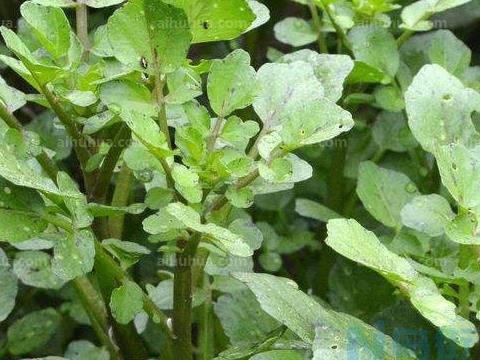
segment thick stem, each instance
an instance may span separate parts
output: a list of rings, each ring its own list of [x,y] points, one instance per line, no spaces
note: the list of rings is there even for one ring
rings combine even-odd
[[[89,55],[90,48],[90,44],[88,30],[88,10],[85,4],[79,2],[76,8],[76,29],[77,35],[84,49],[82,56],[82,60],[87,60]]]
[[[215,147],[216,141],[220,133],[224,119],[223,117],[219,117],[216,121],[215,125],[210,136],[208,140],[207,146],[207,150],[208,152],[212,152],[213,151]]]
[[[172,148],[172,142],[169,131],[167,118],[165,102],[164,95],[165,81],[161,77],[165,75],[158,74],[155,78],[155,95],[157,103],[159,109],[158,120],[160,128],[166,137],[167,143],[170,149]]]
[[[92,191],[90,198],[99,203],[105,203],[107,191],[117,163],[123,151],[127,147],[130,136],[130,130],[125,124],[121,124],[119,129],[114,139],[110,149],[105,158],[103,164],[97,177],[96,183]]]
[[[124,165],[120,171],[118,175],[117,181],[114,192],[111,205],[115,207],[120,207],[127,206],[130,196],[131,191],[130,191],[133,178],[132,171],[128,167]],[[110,234],[113,238],[120,239],[122,238],[123,231],[124,225],[125,215],[120,215],[118,216],[113,216],[109,218],[109,230]]]
[[[189,263],[190,259],[189,257],[182,254],[178,254],[174,277],[174,305],[173,330],[175,335],[174,346],[174,350],[175,358],[188,360],[192,359],[193,354],[192,345],[192,337],[191,333],[192,329],[192,277],[191,267]]]
[[[92,327],[101,343],[108,349],[112,360],[122,360],[122,357],[118,351],[118,347],[112,341],[108,333],[109,327],[107,317],[106,309],[105,305],[95,289],[87,277],[80,277],[72,281],[80,302],[84,308],[90,320]]]

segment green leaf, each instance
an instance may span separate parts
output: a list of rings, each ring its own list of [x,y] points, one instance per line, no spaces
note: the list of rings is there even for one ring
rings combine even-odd
[[[478,340],[478,335],[474,325],[456,314],[455,305],[442,297],[434,282],[430,278],[422,277],[407,260],[395,254],[387,249],[372,232],[366,230],[354,220],[336,219],[331,221],[327,224],[328,236],[325,242],[336,251],[348,258],[364,265],[378,272],[409,295],[412,303],[421,314],[440,329],[444,335],[463,347],[472,347]]]
[[[92,344],[91,342],[83,340],[78,341],[74,341],[69,344],[65,353],[65,358],[72,360],[110,360],[110,355],[105,348],[100,348]]]
[[[268,334],[279,326],[278,322],[264,312],[260,307],[253,294],[249,290],[225,295],[218,298],[214,306],[215,313],[221,322],[222,326],[232,345],[245,347],[256,342],[263,340]]]
[[[310,44],[316,41],[319,36],[317,32],[314,28],[312,24],[301,18],[293,17],[289,17],[277,23],[274,28],[275,36],[280,42],[297,47],[299,47]]]
[[[406,29],[416,31],[427,31],[433,28],[433,23],[427,19],[432,15],[464,4],[469,2],[471,0],[420,0],[409,5],[403,8],[401,15],[401,18],[403,22],[400,26]]]
[[[327,225],[328,233],[326,244],[342,255],[356,262],[364,265],[378,272],[388,279],[395,281],[414,281],[418,275],[417,273],[407,260],[391,252],[380,242],[373,232],[367,231],[354,219],[335,219],[329,221]]]
[[[249,28],[255,19],[255,15],[246,0],[219,0],[215,1],[193,0],[164,0],[164,2],[171,4],[184,10],[187,15],[191,32],[193,35],[193,43],[198,43],[216,41],[231,40],[239,36]]]
[[[146,72],[152,75],[159,75],[155,72],[169,73],[175,71],[184,63],[192,38],[189,28],[187,18],[184,11],[177,7],[167,5],[173,1],[146,0],[131,0],[113,14],[107,23],[109,40],[116,58],[130,68]]]
[[[257,122],[253,121],[243,121],[239,117],[235,116],[230,116],[225,123],[221,131],[220,138],[222,141],[227,143],[239,150],[244,151],[248,145],[250,140],[259,132],[259,126]]]
[[[57,276],[52,269],[52,260],[50,255],[44,252],[38,251],[24,251],[16,254],[13,264],[13,271],[20,281],[25,285],[43,289],[60,289],[65,283],[65,281]]]
[[[306,199],[302,199],[298,198],[300,199],[296,199],[295,206],[295,210],[299,215],[317,220],[325,223],[332,219],[341,218],[341,216],[334,211],[319,203],[311,200]]]
[[[353,69],[354,63],[350,57],[345,55],[320,54],[308,49],[304,49],[285,55],[280,58],[279,62],[286,63],[292,63],[298,61],[304,61],[311,64],[313,67],[315,75],[322,84],[325,90],[325,97],[334,102],[338,101],[341,98],[343,89],[343,84],[347,77]]]
[[[202,94],[202,80],[200,75],[190,68],[186,67],[181,67],[181,68],[167,75],[168,95],[165,96],[165,102],[169,104],[184,104],[194,99]]]
[[[208,94],[211,106],[217,115],[223,118],[231,114],[234,110],[242,109],[252,104],[257,91],[256,78],[256,73],[253,67],[250,66],[250,57],[248,53],[242,50],[237,50],[229,54],[224,60],[217,60],[213,62],[208,79]]]
[[[35,35],[43,46],[56,60],[66,55],[70,47],[70,35],[71,29],[67,18],[62,10],[57,8],[39,5],[29,1],[27,1],[21,5],[20,10],[23,17],[31,27]]]
[[[0,105],[2,105],[6,108],[8,112],[12,113],[24,106],[26,102],[25,94],[18,90],[12,87],[8,86],[0,75]]]
[[[146,115],[145,116],[154,117],[158,115],[158,110],[156,105],[153,100],[152,95],[149,89],[141,84],[125,80],[119,80],[117,81],[111,81],[102,85],[100,88],[100,99],[111,111],[117,114],[124,114],[128,112],[133,112]]]
[[[143,257],[150,254],[150,250],[136,243],[114,239],[108,239],[102,241],[102,246],[115,257],[119,260],[123,268],[127,269],[137,263]]]
[[[7,256],[5,254],[1,248],[0,250],[0,286],[2,290],[0,294],[0,323],[6,319],[13,309],[15,305],[15,302],[18,290],[17,279],[15,275],[11,271]]]
[[[324,141],[329,140],[353,128],[354,122],[351,114],[326,98],[311,102],[299,107],[295,111],[288,115],[284,122],[281,134],[283,141],[288,148],[293,148],[320,143]]]
[[[360,163],[357,187],[357,194],[367,210],[379,221],[387,226],[399,229],[402,225],[400,213],[403,207],[418,194],[417,186],[406,176],[402,173],[379,167],[371,161]]]
[[[113,290],[110,302],[110,306],[114,319],[121,324],[127,324],[133,320],[137,314],[143,311],[143,291],[137,284],[131,281],[127,281],[125,284]]]
[[[42,348],[49,341],[59,328],[61,320],[61,316],[52,308],[42,310],[33,312],[21,318],[10,326],[7,333],[8,341],[8,348],[11,354],[16,355],[23,355]]]
[[[145,211],[146,205],[141,203],[132,204],[128,206],[122,207],[109,206],[100,204],[93,203],[89,203],[88,206],[89,212],[92,216],[97,217],[111,217],[120,216],[126,214],[139,215]]]
[[[241,257],[247,257],[252,255],[253,251],[241,236],[237,235],[226,229],[211,223],[207,224],[202,224],[200,220],[200,216],[196,211],[189,207],[180,203],[172,203],[167,206],[167,212],[186,227],[192,230],[200,232],[211,237],[215,243],[233,255]]]
[[[471,114],[475,111],[480,111],[480,94],[473,90],[464,87],[460,81],[438,65],[426,65],[418,73],[405,94],[406,108],[408,116],[410,129],[417,140],[425,150],[433,153],[436,146],[454,143],[474,144],[479,143],[480,138],[471,120]]]
[[[198,203],[202,201],[203,193],[198,174],[189,169],[183,165],[175,163],[172,167],[172,176],[175,181],[175,187],[180,194],[187,200],[191,203]]]
[[[270,351],[261,353],[253,356],[249,359],[252,360],[300,360],[304,359],[304,355],[300,354],[302,353],[297,351],[291,350],[273,350],[275,351]]]
[[[57,176],[57,181],[60,191],[67,193],[70,193],[78,195],[74,198],[64,198],[64,202],[71,214],[74,226],[79,229],[88,227],[92,224],[93,220],[93,216],[90,214],[87,202],[87,200],[84,196],[79,190],[77,185],[67,174],[63,172],[59,172]]]
[[[399,112],[403,110],[405,106],[403,95],[401,91],[398,87],[394,86],[385,86],[381,85],[375,88],[374,94],[376,105],[382,109],[393,112]]]
[[[428,57],[431,63],[437,64],[441,66],[452,74],[459,77],[462,76],[469,66],[472,57],[471,50],[449,30],[438,30],[432,37],[430,41],[430,45],[428,48]]]
[[[451,144],[443,146],[437,148],[435,154],[442,181],[445,186],[456,201],[464,208],[474,208],[480,205],[480,175],[479,171],[480,163],[480,145],[470,149],[461,144]]]
[[[383,71],[362,61],[355,61],[353,70],[349,75],[346,80],[347,84],[366,83],[375,83],[390,84],[391,80]]]
[[[413,354],[396,343],[391,338],[357,319],[348,315],[328,310],[323,307],[312,298],[297,289],[296,285],[290,280],[265,274],[243,273],[237,273],[233,276],[247,285],[255,295],[263,310],[268,314],[285,325],[305,342],[313,344],[315,337],[315,331],[319,324],[326,326],[334,331],[338,342],[346,344],[353,333],[361,337],[364,342],[364,349],[361,353],[360,359],[373,359],[364,355],[373,354],[375,358],[388,359],[416,359]]]
[[[41,233],[46,229],[48,224],[37,215],[30,213],[21,211],[2,209],[0,209],[0,241],[2,241],[14,244],[28,240]],[[6,191],[4,189],[0,191]]]
[[[36,80],[37,78],[40,83],[45,84],[51,81],[60,73],[60,69],[58,67],[42,64],[35,58],[27,47],[19,37],[11,30],[1,25],[0,30],[6,45],[21,61],[21,63],[13,59],[2,55],[1,58],[3,62],[10,66],[36,88],[39,87]],[[32,76],[31,71],[35,72],[35,78]]]
[[[418,146],[418,145],[409,128],[406,119],[402,113],[393,113],[384,111],[379,114],[373,126],[372,133],[374,141],[381,149],[394,151],[397,152],[405,152]]]
[[[445,228],[445,232],[449,239],[455,242],[460,244],[471,245],[480,245],[480,230],[478,224],[478,220],[473,213],[468,213],[466,214],[460,214],[450,221],[446,223]]]
[[[52,264],[53,272],[62,279],[71,280],[88,273],[92,271],[94,263],[95,251],[94,236],[90,230],[81,230],[69,235],[58,241],[54,248],[54,257]]]
[[[325,93],[322,85],[315,76],[312,66],[308,63],[299,61],[291,64],[266,64],[261,67],[257,74],[257,78],[260,88],[259,94],[253,104],[255,110],[266,128],[274,127],[283,123],[285,119],[306,103],[321,99]]]
[[[229,188],[226,193],[226,196],[232,205],[238,208],[248,208],[252,206],[254,201],[254,194],[251,189],[247,188],[237,189],[233,188]]]
[[[267,6],[260,2],[255,0],[247,0],[250,7],[253,13],[255,14],[256,18],[245,32],[247,32],[257,28],[268,22],[270,19],[270,11]]]
[[[401,216],[403,224],[413,229],[427,234],[432,237],[441,236],[444,232],[445,227],[448,222],[453,219],[454,215],[447,200],[436,194],[432,194],[430,195],[423,195],[413,198],[410,202],[405,205],[401,211]]]
[[[352,50],[356,59],[382,71],[392,79],[394,78],[399,66],[399,55],[394,37],[388,30],[379,27],[365,26],[357,26],[350,31],[348,35],[350,41],[352,45]]]

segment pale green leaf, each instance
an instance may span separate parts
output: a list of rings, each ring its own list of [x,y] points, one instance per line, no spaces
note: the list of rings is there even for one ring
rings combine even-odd
[[[237,50],[229,54],[225,59],[214,61],[210,70],[207,87],[210,104],[215,113],[223,118],[229,115],[235,110],[242,109],[250,105],[253,101],[257,90],[255,70],[250,65],[250,57],[248,53],[242,50]]]
[[[70,360],[110,360],[110,355],[105,348],[100,348],[94,345],[90,342],[85,340],[78,341],[74,341],[69,344],[65,353],[65,357]]]
[[[312,24],[301,18],[293,17],[289,17],[276,24],[274,28],[275,36],[280,42],[297,47],[307,45],[316,41],[319,36],[317,32],[314,28]]]
[[[0,294],[0,322],[4,321],[12,311],[15,305],[15,302],[18,290],[17,279],[15,275],[11,271],[7,256],[5,254],[1,248],[0,250],[0,287],[2,291]]]
[[[407,260],[389,251],[378,239],[374,233],[366,230],[354,219],[334,219],[329,221],[327,225],[328,235],[326,244],[345,257],[373,269],[389,279],[397,281],[412,281],[416,279],[418,275],[414,268],[410,264]]]
[[[59,172],[57,176],[57,181],[59,189],[63,192],[68,193],[76,194],[76,198],[64,198],[64,201],[71,214],[74,226],[79,229],[88,227],[92,224],[93,220],[93,216],[90,214],[87,202],[87,200],[83,194],[79,191],[78,186],[67,174],[63,172]]]
[[[348,35],[350,41],[352,45],[352,50],[356,59],[382,71],[392,79],[394,78],[399,66],[399,55],[394,37],[387,29],[369,26],[357,26],[350,31]]]
[[[345,55],[320,54],[311,50],[305,49],[285,55],[280,58],[279,62],[286,63],[291,63],[297,61],[304,61],[311,64],[313,67],[315,75],[322,84],[325,91],[325,97],[334,102],[338,101],[341,98],[343,90],[343,83],[354,67],[354,63],[350,57]]]
[[[20,10],[23,17],[27,22],[40,42],[50,53],[55,59],[59,59],[61,57],[66,55],[70,47],[70,33],[71,29],[67,18],[61,9],[53,7],[39,5],[29,1],[27,1],[21,5]]]
[[[424,149],[430,152],[434,152],[436,146],[454,143],[464,143],[470,146],[479,142],[480,138],[471,120],[471,114],[475,111],[480,111],[480,93],[467,88],[455,77],[438,65],[425,65],[416,76],[405,94],[406,108],[410,128],[414,136]]]
[[[357,186],[357,193],[360,199],[370,214],[385,225],[394,228],[401,228],[402,225],[400,213],[403,207],[419,193],[416,186],[407,176],[402,173],[380,167],[372,162],[364,162],[360,164],[358,181]]]
[[[429,235],[433,237],[440,236],[444,233],[444,229],[449,220],[453,219],[454,215],[447,200],[436,194],[432,194],[430,195],[421,195],[414,198],[411,201],[405,205],[401,211],[401,216],[403,224],[411,228]]]
[[[15,274],[22,283],[28,286],[44,289],[60,289],[65,283],[65,281],[59,278],[52,270],[52,259],[50,255],[44,252],[38,251],[25,251],[17,253],[17,254],[13,263],[13,270]]]
[[[324,94],[324,89],[320,81],[315,77],[313,68],[309,63],[299,61],[289,64],[266,64],[261,67],[257,73],[257,77],[260,87],[260,91],[253,105],[256,112],[261,119],[265,127],[270,128],[282,124],[285,119],[304,104],[321,99]]]
[[[69,235],[58,241],[54,248],[54,257],[52,261],[52,268],[54,273],[61,278],[67,280],[72,280],[78,277],[86,274],[92,271],[94,263],[95,251],[94,236],[90,230],[81,230]]]
[[[296,199],[295,206],[295,210],[299,215],[317,220],[325,223],[332,219],[341,218],[339,214],[325,206],[317,202],[308,199],[304,199],[298,198],[300,199]]]

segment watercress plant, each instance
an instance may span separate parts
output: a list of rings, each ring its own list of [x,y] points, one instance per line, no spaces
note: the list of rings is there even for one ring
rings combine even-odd
[[[269,62],[259,64],[253,45],[271,18],[267,5],[253,0],[33,0],[22,3],[18,32],[2,25],[0,32],[8,51],[0,55],[0,61],[21,79],[17,90],[0,77],[0,319],[0,359],[32,357],[50,359],[200,359],[204,360],[397,359],[474,359],[478,354],[480,218],[480,138],[476,113],[480,111],[480,79],[469,48],[448,29],[435,30],[435,20],[443,11],[461,6],[469,0],[420,0],[402,7],[392,1],[347,1],[295,0],[309,14],[307,18],[289,16],[276,22],[273,32],[279,43],[267,51]],[[195,52],[207,43],[223,56],[198,57]],[[104,20],[89,26],[94,13]],[[34,120],[23,119],[27,108]]]

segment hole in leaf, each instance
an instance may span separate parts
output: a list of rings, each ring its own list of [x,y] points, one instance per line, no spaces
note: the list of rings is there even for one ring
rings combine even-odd
[[[333,345],[332,344],[331,349],[335,350],[339,347],[337,345]]]

